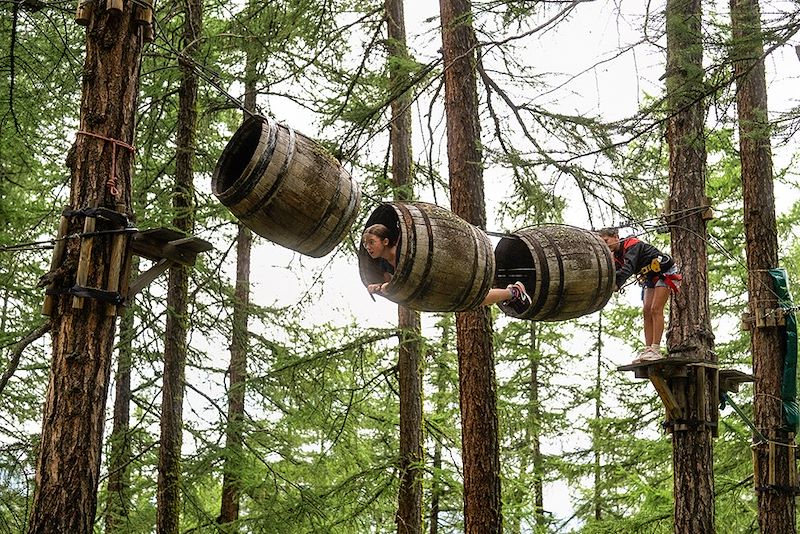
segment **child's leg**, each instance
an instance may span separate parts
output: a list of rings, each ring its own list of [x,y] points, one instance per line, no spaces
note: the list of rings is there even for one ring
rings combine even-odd
[[[524,284],[520,281],[518,281],[504,288],[492,288],[483,300],[482,305],[486,306],[506,301],[513,301],[522,303],[524,305],[530,305],[530,298],[525,289]]]
[[[507,288],[491,288],[482,303],[483,306],[487,306],[501,302],[509,300],[513,297],[511,290]]]
[[[644,296],[643,310],[645,321],[645,346],[660,345],[665,326],[664,311],[665,306],[670,294],[670,289],[664,286],[645,289]]]

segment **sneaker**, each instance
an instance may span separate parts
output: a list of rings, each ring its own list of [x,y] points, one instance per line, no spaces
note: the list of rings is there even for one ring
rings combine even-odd
[[[506,287],[512,292],[512,298],[507,303],[517,302],[521,304],[527,308],[531,304],[531,300],[527,292],[523,283],[518,281]]]
[[[660,351],[652,348],[653,347],[647,347],[643,349],[631,363],[634,364],[657,361],[664,358]]]
[[[644,353],[640,357],[640,361],[644,362],[645,361],[656,361],[664,358],[660,351],[651,347]]]
[[[642,363],[642,359],[645,355],[650,353],[653,349],[649,347],[645,347],[637,353],[635,358],[631,362],[631,364],[638,363]]]

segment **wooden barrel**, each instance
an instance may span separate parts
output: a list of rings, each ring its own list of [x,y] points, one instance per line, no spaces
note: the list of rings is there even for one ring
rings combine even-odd
[[[460,311],[479,307],[493,283],[495,266],[492,245],[485,233],[444,208],[422,202],[392,202],[380,205],[367,220],[366,227],[379,223],[386,225],[399,239],[399,251],[395,273],[383,294],[392,301],[417,311]],[[358,254],[361,278],[364,285],[383,282],[383,274],[377,262],[370,257],[361,242]]]
[[[512,317],[541,321],[558,321],[574,318],[594,312],[605,306],[613,292],[615,279],[615,270],[610,250],[600,237],[593,232],[579,228],[565,225],[546,225],[518,231],[502,238],[495,249],[497,272],[495,286],[503,287],[518,280],[523,282],[531,298],[531,304],[527,307],[499,304],[504,313]]]
[[[264,118],[254,116],[247,119],[235,133],[221,154],[212,178],[212,190],[222,203],[244,224],[256,233],[276,243],[309,256],[320,257],[327,254],[341,242],[358,214],[360,195],[358,186],[337,160],[314,141],[286,126]]]

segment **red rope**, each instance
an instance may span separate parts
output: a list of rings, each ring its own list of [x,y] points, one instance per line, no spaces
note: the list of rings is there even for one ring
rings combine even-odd
[[[78,131],[77,133],[100,139],[112,143],[112,168],[111,177],[106,181],[106,185],[109,191],[115,198],[119,195],[119,191],[117,187],[116,162],[116,149],[118,145],[129,150],[133,153],[135,153],[135,147],[122,141],[86,131]]]

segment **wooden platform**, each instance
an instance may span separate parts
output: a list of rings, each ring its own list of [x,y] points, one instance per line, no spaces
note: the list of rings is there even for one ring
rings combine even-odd
[[[154,229],[135,232],[132,236],[132,253],[151,260],[158,261],[165,258],[181,265],[194,265],[197,254],[211,250],[213,246],[208,241],[195,237],[188,237],[181,232],[162,227]]]
[[[719,370],[717,363],[699,359],[676,356],[668,356],[658,360],[638,362],[617,367],[618,371],[633,371],[635,377],[650,380],[665,406],[665,418],[664,427],[670,432],[709,427],[713,436],[717,437],[718,405],[723,393],[730,391],[737,392],[742,383],[754,381],[752,375],[733,369]]]
[[[686,377],[688,372],[688,367],[696,367],[700,366],[717,368],[717,365],[708,361],[691,358],[674,356],[668,356],[659,360],[639,362],[616,367],[618,371],[633,371],[636,378],[648,379],[654,372],[664,377]]]
[[[196,237],[187,236],[181,232],[163,227],[134,233],[131,240],[131,253],[155,262],[149,270],[141,273],[124,291],[126,304],[130,303],[135,295],[174,265],[194,266],[198,254],[213,249],[212,243]]]

